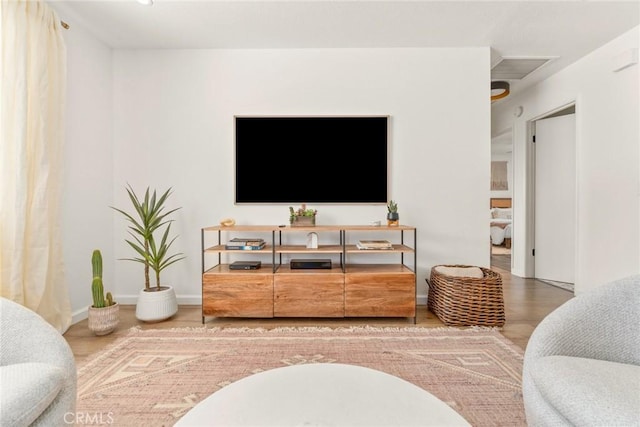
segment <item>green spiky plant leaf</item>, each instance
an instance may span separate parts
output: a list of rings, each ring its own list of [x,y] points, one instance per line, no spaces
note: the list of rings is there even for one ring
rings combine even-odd
[[[171,223],[169,223],[162,236],[160,243],[157,245],[153,235],[149,241],[149,251],[147,254],[147,260],[150,266],[154,271],[156,276],[156,284],[158,288],[161,286],[160,277],[160,273],[167,267],[185,258],[183,254],[179,253],[168,255],[169,248],[178,236],[174,237],[167,243],[169,236]]]
[[[144,264],[145,289],[150,289],[150,282],[149,271],[151,267],[156,273],[156,287],[160,289],[160,271],[177,261],[184,258],[183,254],[167,255],[168,249],[177,236],[167,243],[171,220],[169,216],[180,208],[165,211],[165,202],[172,193],[172,188],[167,189],[158,199],[155,189],[152,193],[148,186],[142,199],[140,199],[131,186],[127,184],[127,192],[135,213],[131,214],[122,209],[111,207],[122,214],[129,223],[128,231],[133,239],[124,239],[138,256],[124,259],[130,261],[138,262]],[[160,246],[152,250],[152,242],[155,247],[154,233],[166,226]]]

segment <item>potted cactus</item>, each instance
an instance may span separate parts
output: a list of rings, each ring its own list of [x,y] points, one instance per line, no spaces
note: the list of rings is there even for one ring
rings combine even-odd
[[[388,226],[398,226],[399,224],[399,220],[398,207],[397,203],[392,200],[390,200],[387,205],[388,210],[387,217],[387,222]]]
[[[105,297],[102,276],[102,259],[101,252],[96,249],[92,255],[92,264],[93,278],[91,287],[93,303],[88,309],[88,327],[96,335],[106,335],[112,332],[116,327],[119,321],[119,306],[117,302],[113,301],[112,294],[108,291]]]

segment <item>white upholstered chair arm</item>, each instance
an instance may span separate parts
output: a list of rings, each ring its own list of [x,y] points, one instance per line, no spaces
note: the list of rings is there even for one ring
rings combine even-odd
[[[529,340],[524,361],[550,355],[573,356],[640,365],[640,276],[633,276],[611,283],[603,285],[592,291],[578,296],[564,304],[546,317],[538,326]]]
[[[7,366],[17,364],[31,364],[36,367],[38,363],[50,365],[60,370],[63,381],[60,391],[53,401],[35,421],[34,425],[50,426],[55,425],[64,425],[64,414],[75,410],[77,380],[77,374],[74,356],[67,342],[57,330],[36,313],[14,302],[4,298],[0,298],[0,366]],[[2,384],[0,392],[9,393],[13,390],[9,384]]]

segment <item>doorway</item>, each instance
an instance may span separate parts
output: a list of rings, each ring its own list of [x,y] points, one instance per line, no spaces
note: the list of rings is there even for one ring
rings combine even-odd
[[[491,268],[495,267],[510,272],[512,263],[511,251],[513,234],[511,222],[512,216],[513,172],[513,133],[511,128],[491,138],[491,164],[490,207],[491,217],[489,226],[490,244],[490,264]]]
[[[575,279],[576,239],[576,136],[575,104],[533,121],[534,192],[533,213],[533,246],[534,278],[573,292]]]

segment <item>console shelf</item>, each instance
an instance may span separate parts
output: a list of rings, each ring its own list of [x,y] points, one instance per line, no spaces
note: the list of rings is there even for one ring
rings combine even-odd
[[[392,227],[382,226],[346,225],[297,227],[260,225],[256,226],[236,226],[227,227],[221,226],[206,227],[201,229],[202,255],[202,322],[208,317],[237,317],[260,318],[283,317],[406,317],[416,321],[416,291],[417,285],[415,269],[417,264],[416,228],[402,225]],[[291,269],[287,260],[295,257],[332,259],[333,269]],[[225,242],[234,237],[263,238],[268,244],[261,250],[226,250]],[[357,239],[385,239],[391,241],[393,249],[362,250],[356,247]],[[261,268],[254,270],[231,270],[228,265],[235,260],[249,258],[262,261]],[[304,240],[310,232],[316,233],[320,242],[317,248],[307,248]]]

